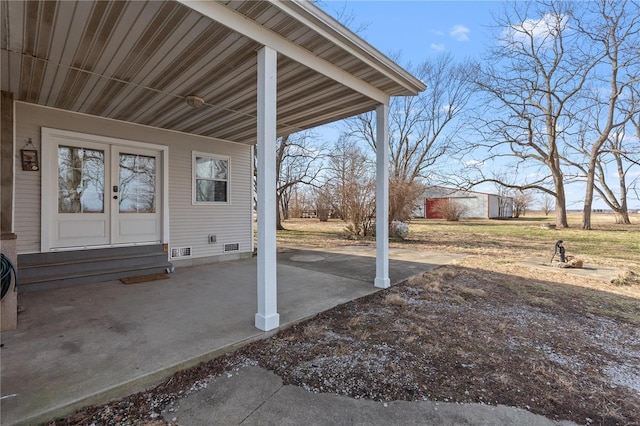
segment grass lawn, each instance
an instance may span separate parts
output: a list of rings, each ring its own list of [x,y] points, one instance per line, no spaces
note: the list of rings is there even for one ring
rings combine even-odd
[[[593,230],[587,232],[580,229],[580,214],[569,214],[570,228],[553,230],[542,228],[544,223],[553,223],[553,217],[535,216],[504,220],[463,220],[459,222],[449,222],[442,220],[415,219],[410,222],[410,234],[407,240],[391,242],[392,245],[409,247],[419,245],[459,252],[474,253],[478,250],[494,249],[506,256],[513,254],[545,257],[553,253],[554,245],[557,240],[563,240],[568,254],[579,256],[594,256],[594,258],[627,260],[633,262],[640,262],[640,214],[633,218],[633,225],[616,225],[612,214],[593,214]],[[292,219],[284,222],[285,231],[278,231],[278,243],[306,245],[318,247],[353,244],[353,239],[349,237],[345,229],[345,222],[335,219],[323,223],[315,219]]]
[[[379,401],[432,401],[514,406],[557,421],[567,420],[586,425],[640,425],[640,217],[634,217],[632,226],[616,225],[610,215],[594,215],[594,231],[580,231],[578,215],[569,217],[572,228],[553,230],[540,227],[552,218],[528,217],[516,220],[472,220],[466,221],[412,220],[408,239],[389,242],[392,247],[466,254],[462,260],[413,277],[390,288],[344,304],[214,360],[180,372],[157,387],[104,406],[85,409],[58,424],[85,424],[123,412],[133,424],[169,424],[158,412],[191,391],[196,383],[202,385],[228,370],[257,364],[276,373],[288,384],[293,384],[314,392],[326,392]],[[311,218],[284,221],[287,230],[278,232],[278,245],[323,248],[376,243],[371,239],[353,239],[344,232],[345,224],[337,219],[323,223]],[[569,255],[582,259],[586,265],[620,268],[621,276],[613,282],[575,276],[562,269],[546,272],[522,266],[522,259],[533,257],[550,260],[556,241],[562,239]]]
[[[463,253],[469,255],[461,261],[418,276],[375,295],[339,307],[275,336],[271,342],[257,344],[250,351],[253,358],[291,382],[310,389],[375,399],[430,400],[503,404],[523,408],[556,420],[571,420],[581,424],[640,424],[640,217],[634,217],[632,225],[616,225],[612,215],[596,214],[593,218],[594,230],[580,230],[580,215],[569,215],[570,228],[553,230],[542,227],[554,219],[538,216],[507,220],[469,220],[457,222],[419,219],[411,221],[409,237],[403,241],[391,241],[390,246],[424,250]],[[277,243],[321,247],[374,243],[366,240],[355,241],[344,232],[344,222],[335,220],[325,223],[307,219],[285,221],[286,231],[279,231]],[[601,266],[618,268],[623,272],[616,282],[605,282],[563,273],[547,273],[521,266],[519,261],[532,257],[551,260],[556,240],[563,240],[568,254],[583,260],[586,267]]]

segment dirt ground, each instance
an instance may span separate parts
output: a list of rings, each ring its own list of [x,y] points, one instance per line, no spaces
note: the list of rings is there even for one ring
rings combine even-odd
[[[153,389],[98,407],[90,407],[54,424],[172,424],[159,415],[163,408],[226,371],[257,364],[275,372],[288,384],[293,384],[314,392],[326,392],[375,400],[423,400],[501,404],[522,408],[555,420],[568,420],[587,425],[640,425],[640,277],[637,273],[638,263],[621,260],[587,257],[589,263],[597,260],[610,266],[629,267],[625,275],[614,284],[556,273],[547,275],[518,265],[516,260],[532,253],[525,248],[510,250],[483,247],[482,243],[458,245],[432,235],[428,240],[418,238],[405,243],[420,248],[472,254],[460,262],[417,276],[391,288],[340,306],[232,353],[178,374]]]

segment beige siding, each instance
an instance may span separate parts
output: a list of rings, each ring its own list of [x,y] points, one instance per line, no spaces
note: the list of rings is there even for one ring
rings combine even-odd
[[[250,146],[232,143],[105,119],[17,102],[16,113],[16,145],[18,150],[24,147],[29,136],[41,156],[41,127],[46,127],[168,146],[169,150],[169,209],[170,243],[170,247],[191,247],[193,259],[224,255],[224,243],[239,243],[240,252],[248,253],[252,250],[251,165]],[[15,228],[18,235],[18,253],[40,252],[40,172],[22,171],[19,158],[16,158],[16,219]],[[192,174],[191,170],[192,150],[230,157],[230,203],[217,205],[192,205]],[[208,243],[208,234],[216,234],[217,243]]]
[[[17,254],[40,252],[41,211],[40,207],[41,199],[41,176],[40,171],[23,171],[21,166],[20,149],[25,148],[29,137],[37,150],[40,164],[42,165],[40,135],[40,127],[34,124],[21,119],[24,115],[21,108],[21,104],[17,104],[16,111],[16,129],[15,136],[16,140],[15,195],[14,205],[15,211],[14,229],[17,236]]]

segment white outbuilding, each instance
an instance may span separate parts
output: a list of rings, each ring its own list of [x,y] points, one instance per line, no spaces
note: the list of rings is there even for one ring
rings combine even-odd
[[[509,197],[480,192],[435,186],[431,186],[425,190],[423,201],[415,212],[415,216],[427,218],[443,218],[436,207],[441,203],[449,203],[453,202],[457,203],[465,208],[462,218],[487,218],[491,219],[512,217],[513,211],[513,199]]]

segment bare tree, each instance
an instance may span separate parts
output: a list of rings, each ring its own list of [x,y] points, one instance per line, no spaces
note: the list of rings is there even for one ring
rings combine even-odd
[[[549,214],[553,209],[553,199],[549,194],[543,193],[540,199],[539,203],[542,210],[545,216],[548,216]]]
[[[587,157],[586,165],[574,164],[586,174],[586,191],[583,212],[583,229],[591,229],[591,213],[594,194],[594,190],[604,196],[604,187],[596,189],[595,182],[598,177],[603,180],[601,155],[604,145],[611,141],[612,133],[621,131],[630,119],[640,113],[640,104],[636,103],[638,89],[640,85],[640,55],[638,51],[640,40],[640,6],[637,2],[624,0],[620,1],[598,0],[600,1],[584,3],[588,11],[576,22],[583,39],[592,43],[596,49],[596,57],[601,59],[591,74],[592,87],[585,97],[584,119],[582,121],[584,128],[578,150]],[[613,209],[623,215],[623,205],[619,204]],[[620,139],[613,144],[619,146]],[[623,203],[626,212],[626,198]]]
[[[601,148],[599,154],[594,163],[593,178],[593,189],[599,196],[616,215],[616,222],[622,224],[631,224],[628,209],[628,195],[638,182],[638,176],[634,176],[630,173],[640,165],[635,157],[640,157],[640,144],[627,140],[625,131],[621,130],[610,134],[609,138]],[[588,164],[581,163],[567,159],[566,161],[580,171],[585,176],[589,176]],[[586,222],[590,225],[590,213],[587,220],[583,216],[583,229],[590,229]],[[614,178],[615,182],[609,182]]]
[[[506,217],[506,212],[510,210],[511,212],[510,216],[517,218],[525,215],[533,200],[530,190],[524,190],[514,189],[508,186],[514,185],[516,177],[505,172],[498,172],[493,174],[498,182],[494,182],[496,187],[496,191],[498,196],[499,206],[498,217]]]
[[[276,173],[277,177],[276,194],[276,229],[283,230],[281,214],[288,210],[288,203],[294,187],[301,184],[308,185],[317,184],[317,179],[321,169],[324,156],[322,149],[313,145],[313,135],[308,132],[303,132],[285,136],[278,139],[276,151]]]
[[[348,9],[346,0],[341,4],[337,1],[310,0],[315,4],[333,16],[336,20],[356,34],[357,34],[363,38],[366,38],[364,34],[368,28],[370,24],[369,22],[359,21],[352,9]]]
[[[352,234],[367,236],[373,232],[375,209],[375,181],[372,164],[356,142],[343,135],[329,155],[329,165],[326,171],[326,182],[321,193],[324,197],[329,198],[334,209],[342,219],[349,222],[349,230]],[[319,203],[326,203],[324,198],[319,199]]]
[[[601,198],[616,214],[616,223],[625,224],[631,224],[628,208],[628,196],[631,192],[633,188],[637,188],[640,181],[640,175],[637,174],[634,176],[629,173],[632,169],[638,170],[640,164],[638,159],[632,160],[631,155],[640,156],[640,145],[636,146],[636,151],[632,154],[629,150],[623,148],[618,135],[617,137],[609,141],[608,145],[605,146],[596,164],[597,169],[596,174],[597,183],[594,187],[599,194]],[[616,172],[618,179],[617,183],[618,188],[617,195],[607,183],[607,158],[611,159],[609,163],[615,165]],[[629,180],[626,176],[632,176]]]
[[[495,184],[498,201],[498,217],[502,218],[507,216],[506,213],[509,212],[509,216],[519,217],[514,215],[514,190],[513,190],[501,184],[497,183]],[[505,181],[509,178],[503,173],[497,174],[502,177],[498,180]]]
[[[525,216],[528,208],[529,208],[533,201],[531,193],[527,191],[519,191],[512,194],[513,206],[513,217],[517,218],[521,216]]]
[[[418,182],[407,182],[398,178],[391,178],[389,184],[389,216],[396,221],[406,222],[410,220],[417,207],[424,202],[424,197],[425,186]]]
[[[327,222],[329,218],[332,204],[332,198],[330,189],[329,185],[325,185],[321,187],[316,189],[315,194],[316,203],[315,207],[317,212],[318,219],[322,222]]]
[[[536,189],[555,197],[557,227],[568,227],[566,211],[565,181],[560,154],[562,141],[570,139],[575,130],[572,111],[568,109],[585,84],[590,72],[599,58],[594,58],[591,52],[583,48],[577,32],[570,30],[569,24],[572,17],[572,5],[568,3],[538,1],[538,2],[514,2],[496,21],[499,30],[497,46],[492,51],[484,67],[478,66],[476,84],[485,96],[485,108],[479,112],[477,129],[484,139],[474,145],[475,150],[482,153],[484,162],[505,157],[515,159],[511,166],[514,173],[527,168],[529,180],[507,186],[513,189]],[[499,181],[494,177],[480,176],[476,183],[482,181]]]
[[[452,55],[443,55],[432,61],[427,61],[413,70],[419,78],[427,83],[428,88],[418,96],[410,97],[395,97],[391,99],[389,107],[390,169],[390,176],[397,188],[405,188],[420,180],[425,179],[433,172],[436,161],[444,156],[455,140],[459,123],[459,118],[469,101],[471,94],[471,84],[467,79],[469,72],[468,65],[455,63]],[[349,135],[365,142],[374,150],[376,146],[375,117],[373,113],[366,113],[346,121]],[[401,220],[401,218],[390,215],[390,220]],[[396,194],[396,199],[402,194]]]
[[[440,200],[433,206],[433,212],[438,216],[442,217],[447,221],[457,221],[461,218],[468,212],[468,207],[454,200],[448,199]]]

